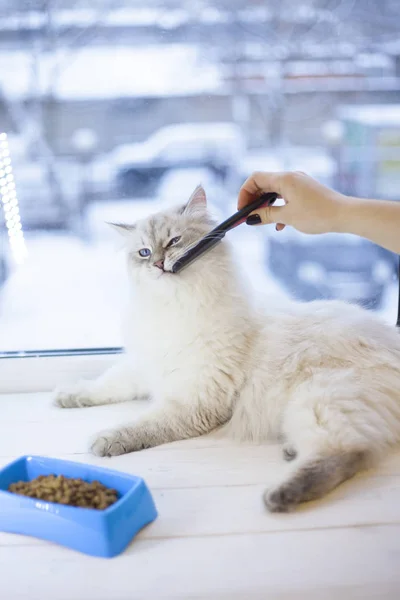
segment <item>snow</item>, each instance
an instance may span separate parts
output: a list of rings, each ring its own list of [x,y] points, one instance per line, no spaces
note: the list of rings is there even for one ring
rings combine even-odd
[[[230,21],[230,17],[229,13],[221,11],[215,7],[203,5],[201,11],[197,11],[196,18],[201,20],[204,23],[212,24],[221,23],[226,23]]]
[[[37,93],[45,94],[51,87],[54,92],[54,96],[61,99],[123,98],[128,97],[185,95],[217,90],[221,82],[217,66],[202,61],[200,48],[194,45],[171,44],[162,46],[121,47],[123,46],[84,48],[65,54],[61,51],[40,55],[38,76],[35,89],[32,89],[32,56],[28,53],[20,51],[12,52],[0,52],[0,87],[9,98],[25,97]],[[59,63],[64,65],[58,78],[54,78],[54,70]]]
[[[120,257],[106,244],[86,246],[74,238],[66,236],[60,237],[45,234],[27,238],[28,260],[13,273],[6,283],[2,292],[0,308],[1,351],[85,347],[118,346],[121,342],[117,312],[119,307],[119,296],[123,288],[123,271]],[[121,279],[117,276],[120,271]]]
[[[51,53],[41,53],[38,57],[38,74],[33,83],[32,72],[34,65],[34,55],[20,51],[0,51],[0,88],[9,100],[28,97],[37,94],[46,94],[51,90],[55,98],[69,100],[109,99],[113,98],[185,96],[208,93],[216,93],[227,88],[223,74],[228,68],[205,60],[204,46],[192,44],[158,45],[134,47],[115,46],[68,49],[60,48]],[[290,94],[305,91],[395,90],[399,88],[399,81],[393,76],[379,77],[366,77],[308,78],[291,78],[285,82],[285,91]],[[296,69],[302,73],[319,71],[327,72],[325,63],[309,63],[302,61],[287,64],[287,69]],[[279,70],[278,64],[265,62],[263,68],[269,86],[273,85]],[[338,60],[331,64],[337,67],[338,73],[347,73],[349,64]],[[250,64],[241,66],[243,73],[250,69],[249,75],[260,66]],[[260,91],[260,84],[247,82],[247,90]],[[56,65],[61,65],[59,74]]]
[[[121,7],[113,9],[106,7],[80,9],[78,8],[58,10],[53,10],[52,15],[53,26],[55,30],[74,27],[83,28],[98,24],[108,27],[159,27],[165,29],[177,28],[189,22],[193,15],[193,7],[190,11],[184,8],[160,7]],[[0,23],[0,30],[39,29],[46,25],[47,19],[45,12],[31,11],[16,15],[2,16]],[[215,7],[202,6],[195,13],[195,23],[224,23],[231,22],[234,18],[231,10],[221,10]],[[272,12],[267,7],[253,7],[238,11],[238,17],[244,22],[250,23],[271,20]]]
[[[105,21],[108,26],[121,27],[133,26],[142,27],[153,26],[159,24],[161,18],[165,11],[155,8],[140,8],[136,6],[131,8],[126,7],[114,10],[106,17]],[[182,10],[170,10],[171,20],[173,19],[177,26],[183,23],[187,20],[188,16],[187,12]]]
[[[384,54],[378,52],[374,53],[363,52],[358,54],[355,58],[355,63],[363,68],[374,68],[389,69],[394,66],[394,62],[392,58]]]
[[[110,27],[125,27],[129,26],[142,27],[153,26],[158,25],[167,11],[155,8],[142,8],[138,7],[130,8],[127,7],[108,10],[107,7],[98,8],[54,10],[52,14],[53,26],[55,30],[73,27],[82,28],[98,24]],[[0,22],[0,30],[17,30],[23,28],[32,30],[41,28],[46,26],[47,16],[44,12],[30,11],[27,14],[21,13],[17,15],[3,16]],[[187,11],[181,10],[168,10],[170,22],[177,26],[183,23],[188,19],[188,15]]]

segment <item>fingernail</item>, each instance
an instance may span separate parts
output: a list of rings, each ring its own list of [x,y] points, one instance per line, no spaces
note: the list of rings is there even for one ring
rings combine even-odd
[[[251,215],[247,218],[246,223],[248,225],[254,225],[261,224],[261,218],[258,214],[254,214],[252,215]]]

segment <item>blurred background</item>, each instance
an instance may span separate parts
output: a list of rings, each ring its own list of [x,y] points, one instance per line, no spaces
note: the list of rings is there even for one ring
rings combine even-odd
[[[131,222],[167,205],[185,201],[199,181],[205,186],[214,215],[222,219],[234,212],[239,186],[253,170],[301,170],[347,194],[400,200],[400,5],[397,0],[206,0],[90,0],[0,0],[0,269],[0,352],[12,350],[108,347],[120,345],[119,315],[126,293],[123,258],[114,234],[104,221]],[[252,229],[242,226],[230,235],[239,264],[257,292],[271,298],[340,298],[378,311],[385,320],[395,323],[398,297],[397,257],[364,240],[345,235],[305,236],[289,229],[277,234],[272,227]]]

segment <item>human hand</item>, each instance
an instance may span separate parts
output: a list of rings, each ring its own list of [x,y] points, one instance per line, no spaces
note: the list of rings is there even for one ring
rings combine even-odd
[[[284,200],[285,204],[281,206],[270,206],[256,210],[248,217],[247,224],[252,225],[275,223],[278,231],[289,225],[304,233],[315,234],[342,231],[345,215],[344,209],[348,200],[345,196],[326,187],[302,172],[280,172],[276,173],[254,172],[241,187],[238,199],[238,209],[243,208],[263,192],[277,192]]]

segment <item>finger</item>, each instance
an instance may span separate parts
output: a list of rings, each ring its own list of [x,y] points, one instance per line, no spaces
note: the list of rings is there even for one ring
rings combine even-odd
[[[282,219],[282,212],[285,208],[285,206],[277,206],[279,207],[271,206],[266,207],[258,209],[249,215],[246,222],[250,225],[259,225],[264,224],[279,223]],[[258,218],[257,220],[256,215]]]
[[[263,192],[275,192],[281,195],[281,185],[282,173],[254,172],[244,183],[239,191],[238,200],[238,210],[246,206]]]

